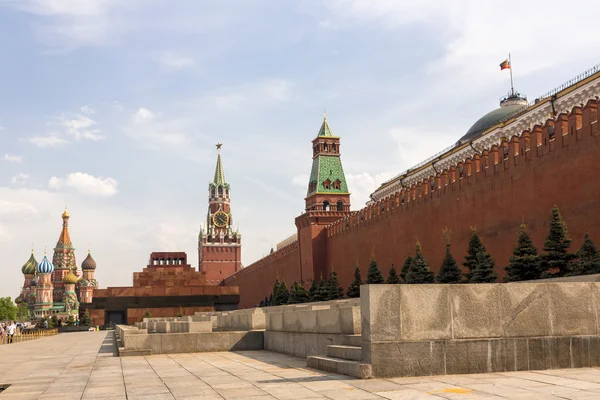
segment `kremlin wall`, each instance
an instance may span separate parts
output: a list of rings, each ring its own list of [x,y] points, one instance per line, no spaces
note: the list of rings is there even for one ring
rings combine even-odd
[[[598,109],[600,93],[600,68],[595,68],[530,103],[514,109],[475,135],[470,131],[450,149],[385,183],[371,196],[372,200],[368,206],[356,212],[315,210],[310,185],[306,213],[296,219],[299,239],[292,242],[225,279],[223,285],[239,286],[240,308],[253,307],[270,294],[276,279],[284,280],[289,287],[294,281],[303,282],[307,289],[312,278],[327,277],[332,268],[338,273],[343,287],[347,288],[353,278],[354,268],[357,262],[365,279],[370,257],[374,255],[385,277],[392,263],[399,270],[408,254],[413,254],[417,239],[421,242],[425,258],[435,273],[439,270],[445,252],[443,230],[447,228],[452,231],[452,253],[460,264],[465,257],[471,227],[475,227],[496,263],[495,269],[501,280],[505,274],[504,270],[517,240],[520,224],[524,221],[535,244],[540,252],[546,237],[553,204],[559,207],[573,240],[571,250],[576,252],[587,230],[595,241],[600,241],[600,181],[597,177],[597,165],[600,158],[600,131],[598,125]],[[513,103],[525,100],[514,92],[505,101]]]

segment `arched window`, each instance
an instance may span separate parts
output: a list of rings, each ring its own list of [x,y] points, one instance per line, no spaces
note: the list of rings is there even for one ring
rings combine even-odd
[[[211,190],[211,197],[214,198],[215,196],[215,190],[213,187]]]
[[[341,181],[338,179],[337,178],[334,182],[334,189],[336,190],[340,190],[341,188]]]
[[[222,196],[223,194],[223,187],[221,186],[218,187],[218,192],[219,196]]]
[[[344,211],[344,204],[341,200],[337,202],[337,211]]]
[[[324,201],[323,204],[323,210],[326,211],[330,211],[330,205],[329,201]]]
[[[329,190],[331,187],[331,181],[328,179],[326,179],[323,183],[323,185],[324,189]]]

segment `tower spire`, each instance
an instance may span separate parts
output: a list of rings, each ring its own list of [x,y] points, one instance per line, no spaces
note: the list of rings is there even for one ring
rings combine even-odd
[[[220,150],[222,146],[222,143],[218,142],[216,146],[218,153],[217,162],[214,175],[213,184],[216,186],[223,185],[226,183],[221,158]]]

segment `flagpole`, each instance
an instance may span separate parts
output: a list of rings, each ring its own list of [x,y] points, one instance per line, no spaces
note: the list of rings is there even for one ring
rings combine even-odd
[[[513,76],[512,69],[512,65],[511,56],[509,52],[509,68],[510,72],[511,86],[511,96],[514,96]]]

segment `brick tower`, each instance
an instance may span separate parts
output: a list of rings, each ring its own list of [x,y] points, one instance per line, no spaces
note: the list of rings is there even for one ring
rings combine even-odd
[[[300,258],[301,279],[306,285],[313,279],[319,279],[321,274],[326,279],[331,266],[322,264],[327,259],[326,250],[326,233],[323,229],[328,225],[350,214],[350,194],[347,185],[340,156],[340,137],[333,135],[325,116],[323,122],[316,138],[312,141],[313,159],[311,172],[308,184],[305,213],[296,218]]]
[[[207,284],[218,284],[226,277],[242,269],[241,260],[241,235],[238,229],[234,232],[230,200],[230,186],[225,179],[220,152],[222,143],[216,145],[218,151],[217,162],[213,181],[209,183],[209,204],[205,228],[201,227],[198,240],[199,271],[206,272]]]
[[[77,271],[76,262],[74,250],[75,250],[72,244],[69,231],[69,220],[70,216],[66,208],[65,209],[62,215],[63,223],[63,227],[55,248],[54,251],[52,262],[54,266],[54,271],[52,275],[52,279],[54,290],[53,297],[56,302],[62,302],[65,289],[63,280],[70,270]]]

